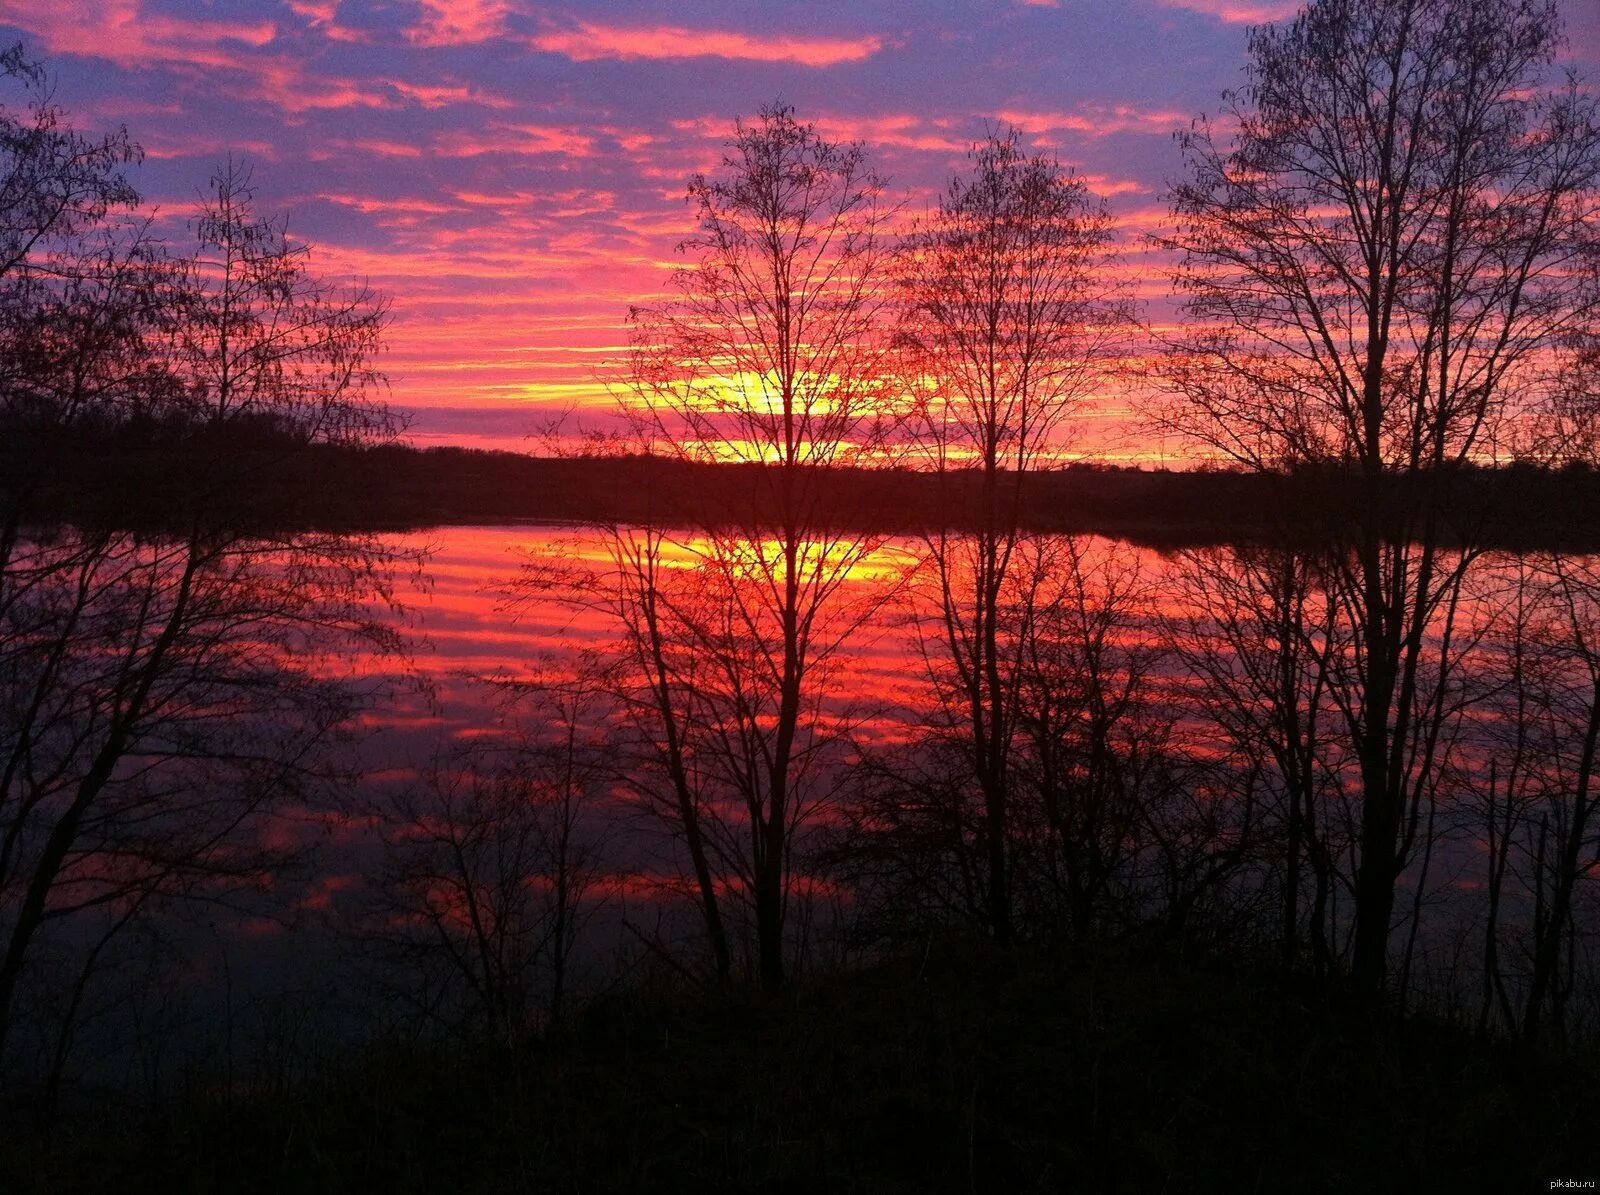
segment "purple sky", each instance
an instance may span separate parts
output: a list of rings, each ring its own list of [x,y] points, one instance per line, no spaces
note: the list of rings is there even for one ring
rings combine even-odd
[[[779,97],[831,135],[865,140],[879,170],[919,208],[942,186],[988,121],[1010,121],[1083,175],[1108,200],[1129,241],[1142,295],[1157,300],[1166,290],[1159,264],[1137,250],[1137,236],[1161,218],[1163,181],[1179,167],[1172,134],[1240,78],[1246,25],[1293,13],[1289,0],[995,0],[859,0],[535,3],[531,0],[0,0],[0,32],[48,58],[58,83],[56,97],[86,127],[126,124],[148,152],[137,181],[170,219],[180,219],[216,164],[232,152],[251,161],[264,211],[288,214],[292,233],[315,244],[322,273],[362,275],[392,297],[395,317],[387,363],[396,405],[413,410],[420,440],[516,445],[513,439],[566,406],[608,407],[601,376],[623,342],[626,307],[661,291],[690,217],[682,197],[687,173],[714,165],[733,119]],[[1589,78],[1600,78],[1600,0],[1564,0],[1573,60]],[[1108,394],[1101,405],[1102,427],[1116,426],[1120,403]]]

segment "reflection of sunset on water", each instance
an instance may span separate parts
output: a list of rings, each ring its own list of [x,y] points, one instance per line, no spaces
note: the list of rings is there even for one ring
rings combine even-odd
[[[425,699],[396,675],[395,701],[363,719],[373,738],[367,750],[396,763],[367,781],[378,789],[407,786],[416,768],[441,741],[495,743],[507,731],[495,694],[482,680],[559,675],[582,653],[615,650],[620,626],[604,608],[574,601],[564,588],[506,600],[520,568],[558,563],[583,575],[579,586],[604,587],[615,564],[609,532],[574,525],[447,527],[398,538],[397,545],[432,547],[427,587],[401,595],[414,645],[405,669],[431,687]],[[1242,678],[1219,623],[1217,597],[1185,580],[1184,557],[1098,538],[1046,540],[1038,551],[1074,554],[1084,589],[1062,591],[1058,600],[1082,601],[1085,617],[1096,617],[1107,578],[1117,578],[1135,600],[1103,629],[1109,664],[1147,658],[1146,692],[1157,720],[1170,720],[1170,747],[1198,765],[1231,774],[1239,747],[1207,713],[1219,676],[1197,672],[1198,658],[1172,654],[1167,638],[1180,631],[1195,647],[1212,637],[1220,654],[1205,666]],[[869,624],[855,627],[835,657],[824,704],[849,715],[852,742],[867,753],[912,749],[926,732],[936,708],[931,699],[930,650],[937,658],[939,629],[927,602],[926,543],[911,538],[885,541],[852,565],[846,585],[852,594],[896,593]],[[636,861],[599,879],[605,890],[641,901],[683,902],[682,877],[655,858],[657,831],[635,797],[614,791],[607,817],[615,820],[619,857]],[[1485,707],[1456,733],[1458,766],[1467,785],[1485,782],[1485,756],[1507,715]],[[1465,899],[1480,888],[1481,843],[1449,847],[1429,888],[1436,900]],[[1456,616],[1476,636],[1490,634],[1500,614],[1509,559],[1486,568]],[[701,537],[661,540],[661,566],[691,585],[717,546]],[[1323,798],[1328,817],[1345,817],[1346,783],[1331,776]],[[1240,798],[1221,786],[1202,795],[1221,813]],[[350,822],[338,832],[352,851],[372,830]],[[840,825],[838,809],[823,808],[814,828]],[[1226,561],[1227,549],[1201,549],[1194,556]],[[737,883],[725,876],[717,881],[732,895]],[[374,660],[373,670],[393,669],[393,661]],[[1329,763],[1348,770],[1349,761],[1330,756]],[[736,807],[724,804],[724,816],[739,817]],[[1349,645],[1334,645],[1339,656],[1348,657]]]
[[[602,584],[613,563],[605,537],[582,527],[541,525],[524,527],[451,527],[397,537],[396,543],[406,549],[431,549],[426,586],[397,593],[417,642],[405,665],[437,688],[443,708],[438,725],[464,736],[484,733],[468,694],[474,692],[469,677],[521,675],[535,656],[587,648],[603,648],[615,639],[618,628],[603,612],[564,600],[558,593],[508,608],[509,588],[523,563],[557,563],[581,570],[590,584]],[[848,648],[852,674],[869,694],[892,708],[902,706],[914,654],[905,632],[891,620],[867,630]],[[807,561],[848,564],[841,577],[849,587],[866,590],[896,583],[915,556],[909,542],[885,542],[857,559],[831,543],[811,544],[804,549]],[[665,568],[689,574],[707,567],[707,556],[717,549],[709,540],[692,536],[666,538],[661,558]],[[364,675],[392,672],[394,663],[377,658],[357,668]],[[376,725],[401,716],[400,707],[367,716]],[[772,562],[776,544],[761,545],[760,558]],[[418,727],[429,725],[428,716],[405,714]],[[753,553],[743,566],[758,571]]]
[[[614,563],[609,538],[597,529],[574,525],[531,524],[439,528],[393,537],[398,549],[429,551],[425,586],[397,590],[412,645],[399,672],[395,661],[376,656],[355,667],[360,676],[417,674],[458,700],[471,690],[470,677],[516,676],[550,654],[602,648],[614,642],[618,627],[605,612],[573,601],[558,590],[510,604],[510,589],[523,565],[559,563],[580,570],[590,586],[603,584]],[[918,567],[927,550],[920,540],[891,537],[857,558],[829,542],[807,544],[804,555],[814,561],[847,561],[846,583],[860,594],[892,589],[899,595],[883,615],[850,639],[846,652],[853,681],[849,688],[881,702],[885,735],[893,723],[917,722],[923,676],[916,624],[930,613],[920,601],[930,580]],[[1126,648],[1150,643],[1164,621],[1206,619],[1206,606],[1175,582],[1173,553],[1095,537],[1077,540],[1090,579],[1117,557],[1140,576],[1147,591],[1137,622],[1114,629],[1111,640]],[[661,539],[661,566],[691,578],[718,549],[714,542],[693,533]],[[453,718],[400,712],[409,705],[366,714],[368,723],[451,727],[461,736],[488,733],[463,704]],[[1482,586],[1465,602],[1460,616],[1467,625],[1481,628],[1494,618],[1501,586],[1488,574]],[[781,561],[777,541],[765,541],[756,552],[747,541],[731,558],[758,573],[754,560]],[[1174,693],[1197,691],[1204,683],[1171,660],[1160,671]]]

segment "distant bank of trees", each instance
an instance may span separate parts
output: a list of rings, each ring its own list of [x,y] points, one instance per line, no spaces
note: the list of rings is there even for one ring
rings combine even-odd
[[[771,498],[762,463],[712,463],[641,454],[536,456],[510,451],[387,443],[370,446],[308,445],[287,453],[277,430],[244,420],[237,426],[200,432],[180,426],[147,424],[71,436],[52,457],[53,472],[35,497],[41,519],[110,519],[153,530],[167,525],[171,479],[192,474],[188,464],[227,461],[238,477],[226,496],[239,520],[261,526],[393,530],[500,523],[519,520],[694,523],[763,507]],[[1281,540],[1286,520],[1308,533],[1351,510],[1354,470],[1339,466],[1307,468],[1288,474],[1213,469],[1163,470],[1076,461],[1063,467],[1030,469],[1015,485],[1019,525],[1029,530],[1111,535],[1161,549],[1212,543]],[[1531,461],[1506,465],[1472,464],[1415,480],[1419,489],[1446,487],[1463,526],[1480,528],[1484,543],[1498,548],[1588,550],[1600,544],[1600,472],[1578,461],[1555,468]],[[979,525],[982,513],[982,471],[970,467],[933,471],[903,461],[895,466],[829,467],[819,498],[822,517],[880,536],[960,534]],[[30,461],[35,453],[25,437],[0,441],[0,452]]]

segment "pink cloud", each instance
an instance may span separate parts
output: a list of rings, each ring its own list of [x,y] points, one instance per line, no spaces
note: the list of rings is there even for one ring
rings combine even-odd
[[[1150,183],[1136,180],[1111,177],[1104,174],[1091,173],[1079,175],[1091,191],[1102,197],[1109,197],[1121,195],[1149,193],[1153,188]]]
[[[12,24],[34,33],[54,52],[99,57],[130,66],[162,61],[214,63],[216,47],[229,43],[260,49],[276,38],[276,26],[269,20],[243,22],[198,18],[180,18],[157,12],[144,12],[139,0],[64,0],[43,6],[31,0],[0,0],[0,23]]]
[[[386,199],[377,196],[335,193],[322,193],[317,198],[351,208],[364,214],[392,215],[431,215],[456,213],[461,210],[459,206],[421,199],[409,198]]]
[[[351,28],[338,24],[337,17],[342,0],[287,0],[288,6],[293,13],[307,22],[308,26],[332,41],[355,43],[367,43],[373,39],[365,30]]]
[[[156,160],[169,160],[199,158],[221,159],[228,154],[242,154],[253,160],[276,161],[280,156],[280,147],[270,140],[258,138],[243,139],[236,136],[155,130],[140,135],[139,142],[147,157]]]
[[[951,130],[954,122],[946,119],[931,119],[904,113],[874,116],[824,116],[816,119],[815,124],[822,135],[835,140],[860,140],[873,147],[889,147],[938,152],[963,152],[971,145],[972,137]]]
[[[1262,24],[1286,19],[1294,15],[1301,7],[1300,0],[1159,0],[1165,7],[1180,9],[1214,18],[1229,24]]]
[[[437,139],[433,152],[448,157],[474,157],[487,154],[530,155],[545,154],[561,154],[574,157],[587,156],[593,152],[594,144],[592,137],[567,129],[526,124],[493,124],[480,131],[464,131],[445,134]]]
[[[1145,132],[1166,134],[1189,123],[1192,115],[1172,110],[1144,109],[1128,105],[1086,105],[1078,110],[1067,112],[1008,110],[996,114],[1000,120],[1029,133],[1049,133],[1063,131],[1098,137],[1127,132]]]
[[[243,74],[237,89],[241,95],[270,104],[285,111],[298,113],[323,109],[362,108],[393,108],[401,103],[380,90],[375,90],[349,79],[312,77],[306,74],[297,63],[280,58],[234,64]]]
[[[144,11],[140,0],[64,0],[48,6],[35,5],[26,0],[0,0],[0,23],[12,23],[36,36],[49,52],[105,60],[132,69],[167,66],[201,77],[225,76],[227,91],[240,98],[268,103],[288,113],[352,107],[389,108],[403,105],[387,88],[364,85],[351,79],[312,76],[297,56],[262,52],[276,40],[276,26],[270,21],[242,23],[208,19],[188,19]]]
[[[341,138],[324,140],[308,150],[308,157],[314,161],[338,160],[353,155],[369,155],[380,158],[390,157],[414,159],[423,156],[423,148],[415,143],[377,138]]]
[[[339,5],[339,0],[288,0],[288,6],[292,12],[314,25],[330,23],[335,19]]]
[[[536,48],[557,53],[579,62],[601,59],[667,59],[709,57],[768,62],[788,62],[812,68],[865,60],[882,49],[882,42],[876,35],[853,39],[753,35],[728,31],[696,30],[672,26],[630,27],[608,26],[580,22],[576,29],[547,31],[531,39]]]
[[[469,45],[496,39],[504,33],[506,20],[510,10],[505,0],[421,0],[422,21],[405,33],[408,41],[421,46]]]
[[[509,100],[488,94],[467,86],[442,84],[430,85],[416,84],[397,79],[389,79],[384,82],[405,97],[428,109],[436,109],[459,103],[464,103],[493,108],[504,108],[512,106]]]

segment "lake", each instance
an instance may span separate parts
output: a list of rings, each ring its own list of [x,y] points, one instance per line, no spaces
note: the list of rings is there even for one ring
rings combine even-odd
[[[445,527],[383,536],[385,553],[421,560],[370,613],[399,637],[385,648],[316,656],[315,668],[362,699],[304,790],[247,823],[282,866],[211,899],[165,902],[111,961],[73,1049],[107,1081],[136,1086],[153,1074],[237,1072],[251,1056],[312,1055],[350,1037],[413,1024],[436,1032],[472,1020],[486,975],[537,1022],[556,1004],[650,976],[701,973],[708,964],[704,901],[718,903],[735,973],[757,968],[759,863],[750,799],[771,800],[771,752],[789,751],[782,890],[786,955],[794,969],[835,966],[981,915],[983,802],[974,783],[970,714],[950,652],[982,632],[941,615],[940,593],[969,591],[980,562],[971,538],[830,540],[800,547],[794,575],[825,577],[801,626],[807,663],[791,742],[784,737],[773,645],[784,629],[762,602],[785,589],[790,567],[774,546],[686,535],[647,540],[665,633],[659,645],[705,858],[695,861],[646,670],[627,580],[639,529],[536,523]],[[1011,703],[1014,901],[1024,923],[1137,924],[1174,916],[1242,921],[1267,935],[1282,907],[1284,835],[1298,835],[1299,928],[1336,954],[1348,950],[1356,783],[1337,700],[1355,646],[1318,623],[1334,573],[1301,570],[1301,637],[1284,656],[1267,619],[1249,612],[1239,578],[1273,563],[1257,549],[1163,552],[1102,537],[1034,536],[1016,547],[995,636]],[[1497,698],[1520,557],[1481,560],[1456,603],[1451,668],[1423,667],[1418,683],[1438,697],[1437,733],[1409,772],[1411,849],[1396,903],[1396,963],[1423,984],[1472,984],[1464,945],[1482,932],[1487,760],[1506,757],[1506,710]],[[1301,705],[1315,704],[1324,726],[1290,831],[1288,787],[1269,755],[1247,753],[1272,718],[1259,668],[1278,649]],[[1534,900],[1536,885],[1501,880],[1507,919]],[[55,938],[63,951],[91,942],[103,915]],[[1449,608],[1440,607],[1418,642],[1437,654]],[[460,942],[476,942],[488,962],[462,961]],[[1523,792],[1531,810],[1551,789]]]

